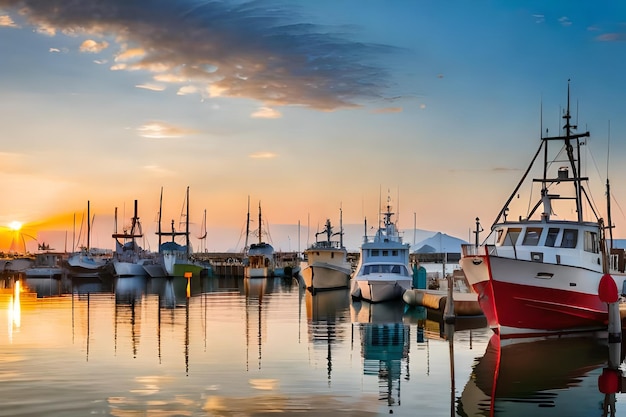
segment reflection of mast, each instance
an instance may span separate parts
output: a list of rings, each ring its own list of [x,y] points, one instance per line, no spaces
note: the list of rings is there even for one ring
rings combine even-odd
[[[186,298],[186,305],[185,338],[185,370],[186,376],[188,376],[189,364],[189,302],[190,298]]]
[[[257,336],[258,352],[258,369],[261,369],[262,347],[263,338],[262,325],[262,305],[267,279],[244,279],[244,287],[246,299],[246,354],[248,354],[250,332],[249,325],[249,309],[252,305],[251,301],[256,295],[258,302],[258,312],[257,310],[258,318]],[[248,359],[246,359],[246,365],[248,365]]]
[[[362,355],[364,359],[364,375],[377,375],[379,383],[379,399],[386,400],[388,406],[400,405],[400,390],[401,364],[404,359],[408,359],[409,341],[409,328],[401,322],[394,322],[382,324],[363,323],[361,329]]]

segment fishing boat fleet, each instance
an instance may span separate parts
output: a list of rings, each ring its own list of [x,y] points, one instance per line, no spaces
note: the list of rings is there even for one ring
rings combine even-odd
[[[401,299],[410,305],[428,305],[427,299],[435,297],[435,305],[446,297],[452,304],[456,299],[465,314],[484,314],[489,325],[500,337],[518,337],[592,331],[606,329],[608,322],[608,304],[600,295],[601,280],[608,280],[621,297],[625,291],[625,251],[613,247],[610,186],[606,179],[606,218],[601,217],[592,197],[589,178],[584,174],[582,152],[590,135],[589,131],[578,133],[570,112],[570,88],[568,84],[567,107],[564,111],[562,131],[558,136],[541,135],[539,147],[519,182],[499,212],[484,242],[479,242],[480,225],[477,218],[476,243],[462,245],[460,267],[464,290],[458,291],[452,280],[446,290],[437,292],[418,287],[417,267],[410,262],[410,245],[404,241],[395,222],[390,198],[381,211],[374,234],[369,237],[367,220],[356,266],[348,260],[348,252],[343,242],[344,233],[341,210],[338,231],[328,218],[323,228],[315,234],[315,242],[302,252],[303,257],[293,268],[304,288],[314,295],[321,291],[348,290],[353,300],[378,303]],[[172,219],[170,231],[161,229],[161,205],[159,209],[159,250],[155,253],[140,248],[139,240],[143,235],[136,201],[130,227],[112,234],[117,249],[108,255],[96,252],[87,245],[67,258],[66,265],[77,276],[93,276],[103,269],[112,267],[116,276],[211,276],[211,263],[194,259],[190,242],[189,219],[189,188],[186,189],[184,230],[176,230]],[[242,257],[244,278],[252,280],[285,275],[276,261],[276,254],[264,225],[260,201],[258,207],[258,229],[250,231],[250,198],[246,225],[246,242]],[[42,253],[28,272],[34,276],[58,276],[60,259],[50,253]],[[521,187],[529,181],[538,186],[538,199],[523,213],[514,212]],[[257,238],[248,245],[250,234]],[[185,238],[184,243],[176,242],[177,237]]]

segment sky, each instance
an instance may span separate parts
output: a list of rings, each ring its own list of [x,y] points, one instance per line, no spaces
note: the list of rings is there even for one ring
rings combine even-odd
[[[488,230],[538,147],[542,130],[558,133],[560,112],[566,106],[568,81],[579,127],[590,130],[588,172],[612,179],[614,237],[626,237],[626,186],[618,180],[626,176],[625,76],[626,70],[626,6],[618,2],[525,1],[319,0],[314,1],[84,0],[0,0],[0,183],[0,251],[24,244],[33,252],[41,242],[65,251],[85,242],[88,201],[92,220],[90,246],[114,248],[112,233],[129,225],[136,199],[146,248],[155,249],[159,205],[162,189],[162,227],[180,226],[187,186],[190,190],[189,217],[195,249],[214,251],[242,250],[249,202],[252,231],[256,229],[259,204],[273,245],[283,250],[304,249],[328,218],[337,226],[341,218],[347,232],[376,224],[382,206],[390,198],[400,229],[439,232],[470,241],[477,219]],[[345,239],[358,243],[364,233],[355,232]],[[206,217],[207,239],[197,240]],[[605,199],[602,187],[594,192],[596,202]],[[11,229],[12,221],[23,223],[19,233]]]

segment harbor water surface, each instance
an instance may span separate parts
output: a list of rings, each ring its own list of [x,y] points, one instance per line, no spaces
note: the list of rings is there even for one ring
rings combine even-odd
[[[626,415],[625,395],[606,395],[600,392],[597,381],[608,361],[607,342],[582,336],[502,345],[480,319],[460,319],[453,325],[444,325],[439,314],[422,308],[407,308],[403,301],[374,304],[352,301],[347,289],[312,294],[302,288],[297,279],[206,278],[187,287],[185,278],[155,279],[133,277],[116,279],[109,285],[98,280],[73,282],[63,289],[55,279],[25,283],[40,296],[4,293],[0,297],[0,416],[257,416],[280,415],[323,416],[371,416],[392,414],[402,416],[555,416],[601,416],[606,407],[615,407],[617,415]]]

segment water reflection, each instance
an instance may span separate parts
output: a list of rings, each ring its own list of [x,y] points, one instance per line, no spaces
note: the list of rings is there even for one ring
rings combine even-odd
[[[582,416],[597,415],[604,398],[598,389],[597,380],[607,360],[607,343],[595,338],[578,337],[536,340],[511,340],[501,341],[497,335],[492,335],[484,355],[475,362],[471,376],[464,389],[458,404],[458,414],[466,416],[517,415],[555,415]]]
[[[350,300],[349,289],[337,289],[339,290],[317,292],[314,296],[310,291],[305,291],[305,299],[308,327],[308,337],[313,346],[314,353],[323,350],[326,355],[328,385],[331,386],[332,368],[332,352],[333,346],[346,338],[346,331],[343,324],[349,322],[350,315],[349,312]]]
[[[404,302],[398,301],[391,301],[379,303],[358,302],[353,302],[351,312],[353,321],[358,326],[361,342],[361,353],[363,360],[363,373],[367,376],[378,376],[378,382],[379,400],[385,402],[388,407],[401,405],[400,384],[403,374],[402,369],[405,368],[404,377],[408,382],[410,375],[408,361],[408,357],[410,345],[410,326],[403,323]],[[390,414],[394,411],[390,409]]]

